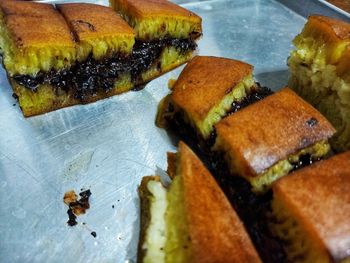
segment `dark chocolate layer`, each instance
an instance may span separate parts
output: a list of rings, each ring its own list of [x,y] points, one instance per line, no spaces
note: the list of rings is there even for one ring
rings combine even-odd
[[[176,131],[177,135],[191,147],[205,164],[211,172],[215,178],[243,222],[263,262],[271,263],[280,262],[287,262],[287,258],[283,248],[283,242],[275,238],[272,234],[269,228],[269,223],[271,219],[271,212],[270,203],[272,199],[272,190],[262,195],[257,195],[251,191],[251,185],[244,178],[237,176],[231,174],[222,153],[214,153],[210,150],[215,141],[216,135],[214,130],[209,139],[205,140],[198,135],[193,127],[184,122],[182,113],[176,113],[172,119],[167,120],[170,130]],[[240,101],[233,103],[228,115],[238,111],[274,93],[269,89],[261,86],[257,84],[257,88]],[[293,164],[293,171],[309,165],[318,160],[313,160],[309,154],[300,157],[299,161]],[[172,110],[170,105],[170,111]]]
[[[164,48],[172,46],[176,48],[181,53],[186,53],[195,50],[197,46],[193,39],[182,39],[167,38],[148,42],[136,41],[131,55],[126,57],[118,53],[112,57],[97,61],[90,56],[86,61],[77,64],[68,69],[58,71],[52,70],[49,72],[39,72],[35,77],[28,75],[17,75],[13,77],[19,84],[31,90],[35,91],[40,84],[48,84],[58,89],[66,91],[72,90],[75,98],[83,102],[88,98],[96,94],[100,91],[108,92],[112,89],[119,75],[126,72],[131,74],[132,80],[137,85],[139,81],[140,74],[153,66],[159,58]]]

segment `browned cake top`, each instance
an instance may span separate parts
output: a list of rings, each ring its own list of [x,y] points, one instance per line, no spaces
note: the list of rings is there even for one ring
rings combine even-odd
[[[322,140],[330,138],[335,131],[331,124],[314,108],[288,88],[284,88],[278,92],[260,101],[241,110],[222,120],[215,126],[217,134],[217,140],[220,139],[225,146],[228,155],[235,160],[239,172],[245,176],[255,176],[279,161],[285,159],[291,154],[295,153],[302,149]]]
[[[252,74],[253,66],[243,62],[231,59],[205,56],[196,56],[189,62],[181,73],[173,88],[172,101],[186,112],[193,118],[203,120],[207,115],[210,110],[222,100],[224,96],[231,92],[234,87],[245,77]]]
[[[281,200],[288,210],[308,233],[313,238],[312,242],[321,242],[327,249],[335,262],[350,256],[349,250],[350,248],[350,152],[346,152],[298,171],[277,181],[273,186],[274,198]]]
[[[17,47],[22,47],[37,46],[35,47],[55,45],[56,46],[62,46],[73,47],[74,43],[69,29],[64,19],[61,15],[52,5],[40,3],[21,1],[0,0],[0,5],[1,11],[10,36],[15,43]]]
[[[56,11],[53,5],[40,3],[22,1],[0,0],[0,6],[2,14],[6,16],[9,15],[23,15],[37,17],[49,17],[56,16]]]
[[[327,34],[327,35],[331,40],[336,41],[340,40],[349,39],[350,37],[350,24],[339,20],[324,16],[318,15],[314,15],[309,17],[308,22],[308,26],[309,26],[311,30],[316,30],[321,34]]]
[[[118,5],[126,12],[132,17],[141,19],[145,19],[153,17],[168,17],[183,18],[195,21],[201,21],[201,18],[192,12],[181,7],[169,1],[165,0],[116,0],[116,5]]]
[[[17,47],[26,47],[57,46],[74,47],[74,42],[72,38],[71,33],[63,17],[57,12],[54,12],[50,17],[38,17],[18,15],[10,15],[5,17],[5,22],[9,31],[11,37],[15,42]]]
[[[99,5],[91,4],[79,3],[73,4],[65,4],[57,5],[57,7],[62,13],[70,25],[76,35],[80,41],[93,38],[111,36],[128,36],[133,38],[134,34],[133,29],[115,12],[111,8]]]
[[[192,263],[227,262],[260,262],[259,257],[241,222],[236,213],[210,173],[201,162],[198,158],[184,143],[180,142],[179,147],[179,163],[183,180],[185,204],[189,233],[191,238],[193,257]]]

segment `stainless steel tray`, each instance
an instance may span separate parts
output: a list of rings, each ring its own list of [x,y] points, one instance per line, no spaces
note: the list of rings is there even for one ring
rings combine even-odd
[[[142,176],[157,173],[166,168],[166,152],[175,150],[165,131],[155,127],[154,120],[158,103],[163,96],[167,94],[167,80],[178,76],[181,67],[149,83],[143,91],[124,94],[88,105],[71,107],[32,118],[25,119],[12,95],[4,70],[0,71],[0,262],[131,262],[136,260],[136,254],[139,226],[139,204],[137,189]],[[309,1],[238,0],[232,1],[208,1],[182,4],[202,16],[204,35],[199,45],[200,54],[229,57],[243,60],[255,65],[255,76],[261,83],[277,90],[286,85],[288,76],[286,64],[286,60],[292,47],[291,40],[302,29],[307,13],[324,13],[349,19],[345,15],[319,1],[311,1],[317,6],[317,10],[310,4],[300,12],[295,4]],[[79,193],[81,188],[92,190],[91,207],[85,215],[78,217],[79,224],[74,227],[67,226],[67,208],[62,200],[65,192],[72,189]],[[98,234],[95,239],[91,234],[92,230]],[[104,5],[108,2],[98,1]]]

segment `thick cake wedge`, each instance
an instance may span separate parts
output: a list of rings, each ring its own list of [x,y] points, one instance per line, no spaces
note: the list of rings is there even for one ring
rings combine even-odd
[[[293,42],[296,48],[292,51],[288,61],[291,77],[289,82],[289,86],[324,114],[337,130],[337,133],[331,141],[332,147],[337,151],[343,151],[350,148],[350,24],[345,22],[324,16],[314,15],[309,18],[301,33],[295,38]]]
[[[198,158],[184,143],[180,142],[175,162],[176,172],[168,190],[160,183],[158,178],[150,177],[144,177],[139,188],[142,206],[141,211],[142,215],[141,219],[142,235],[140,241],[138,262],[159,262],[199,263],[226,262],[261,262],[258,255],[249,238],[240,220],[214,179]]]

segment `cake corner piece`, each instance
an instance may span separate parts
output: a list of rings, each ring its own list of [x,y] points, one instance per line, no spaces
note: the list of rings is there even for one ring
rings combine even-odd
[[[350,246],[350,224],[349,220],[350,214],[350,193],[348,190],[350,186],[350,152],[345,152],[302,169],[277,181],[272,187],[273,192],[272,211],[274,218],[270,226],[276,237],[284,242],[288,258],[292,262],[298,259],[303,259],[303,262],[348,262],[350,258],[348,251]]]
[[[208,139],[213,131],[213,126],[230,111],[234,102],[240,102],[248,94],[256,90],[257,87],[253,77],[253,66],[241,61],[226,58],[203,56],[195,56],[185,67],[171,89],[171,92],[159,107],[158,122],[162,127],[166,121],[171,122],[173,118],[177,118],[180,114],[182,120],[174,120],[184,122],[183,125],[189,125],[193,131],[199,138]]]
[[[288,64],[291,75],[289,85],[301,96],[323,113],[338,131],[330,143],[335,151],[344,151],[350,148],[350,76],[349,72],[350,62],[350,23],[336,19],[324,16],[315,15],[309,17],[301,33],[295,37],[294,42],[295,48],[292,52],[288,60]]]

